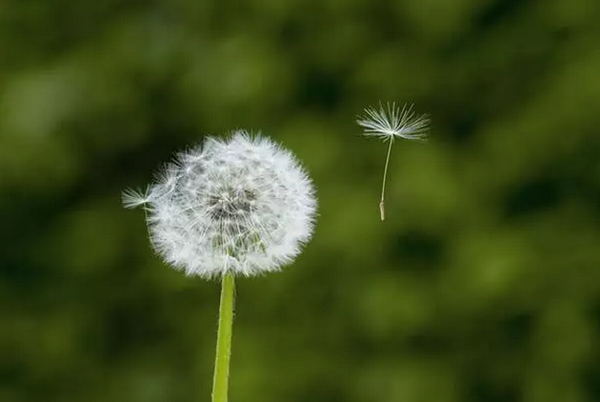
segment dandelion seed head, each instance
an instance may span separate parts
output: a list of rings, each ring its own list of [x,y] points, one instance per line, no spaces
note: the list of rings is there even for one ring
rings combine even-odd
[[[414,112],[412,104],[404,104],[401,108],[394,103],[387,103],[386,105],[380,104],[379,109],[370,107],[364,110],[364,114],[357,117],[357,123],[364,128],[364,135],[380,138],[386,141],[392,141],[397,137],[411,140],[426,141],[430,122],[428,115],[424,114],[418,115]]]
[[[158,254],[168,263],[187,274],[209,278],[220,276],[228,272],[238,275],[252,276],[279,269],[293,260],[312,235],[317,205],[314,187],[305,170],[290,152],[268,139],[259,135],[253,136],[244,131],[237,131],[226,140],[208,137],[202,145],[178,154],[173,162],[165,166],[145,193],[128,191],[122,195],[125,207],[145,206],[151,243]]]

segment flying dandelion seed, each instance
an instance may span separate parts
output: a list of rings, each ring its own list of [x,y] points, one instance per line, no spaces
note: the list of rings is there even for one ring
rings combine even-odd
[[[389,143],[383,176],[381,199],[379,205],[381,221],[385,220],[385,192],[387,172],[393,143],[396,138],[402,138],[410,140],[422,141],[426,141],[430,122],[428,115],[416,115],[413,109],[413,105],[404,104],[402,108],[397,107],[395,103],[387,103],[385,107],[381,104],[378,110],[372,107],[365,109],[364,115],[358,116],[357,123],[364,128],[363,136],[381,138]]]

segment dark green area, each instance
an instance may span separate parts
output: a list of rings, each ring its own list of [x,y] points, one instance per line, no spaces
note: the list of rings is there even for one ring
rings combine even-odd
[[[237,128],[264,132],[294,151],[310,171],[319,190],[320,216],[315,237],[295,263],[281,273],[239,281],[232,359],[231,401],[243,402],[600,402],[600,3],[595,0],[418,0],[390,1],[292,0],[160,1],[0,0],[0,401],[171,402],[210,401],[219,284],[186,277],[165,266],[150,250],[142,211],[124,211],[119,195],[124,188],[145,186],[161,163],[207,134],[220,135]],[[379,221],[378,201],[386,148],[382,142],[361,138],[355,114],[380,101],[410,102],[433,118],[429,144],[397,142],[390,165],[385,223]]]

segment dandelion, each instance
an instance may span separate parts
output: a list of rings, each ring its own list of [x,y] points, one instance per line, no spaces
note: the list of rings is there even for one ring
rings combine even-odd
[[[233,133],[227,141],[208,137],[202,145],[178,154],[174,162],[167,164],[151,186],[145,192],[127,191],[123,194],[123,205],[128,208],[143,206],[146,212],[150,240],[154,249],[167,263],[189,275],[207,278],[221,278],[222,286],[213,393],[213,402],[227,402],[227,395],[235,276],[253,276],[277,270],[289,263],[299,254],[302,247],[312,236],[317,204],[313,185],[305,170],[290,152],[265,137],[253,136],[242,130]]]
[[[387,103],[385,108],[381,103],[378,110],[374,108],[365,108],[364,115],[358,116],[357,123],[365,129],[363,135],[370,137],[374,137],[389,141],[389,143],[383,176],[383,180],[381,198],[379,205],[381,221],[385,220],[385,191],[387,172],[393,144],[395,138],[402,138],[410,140],[426,141],[430,122],[428,115],[416,115],[413,109],[413,105],[404,104],[401,109],[394,103]]]

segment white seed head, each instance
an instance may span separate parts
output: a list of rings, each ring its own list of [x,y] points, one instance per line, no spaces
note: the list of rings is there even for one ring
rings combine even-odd
[[[385,108],[381,103],[379,109],[371,108],[366,108],[363,115],[358,117],[357,123],[364,128],[364,135],[377,137],[386,141],[388,140],[393,141],[395,137],[399,137],[412,140],[426,141],[430,120],[427,114],[417,116],[413,110],[413,105],[405,104],[401,107],[397,107],[395,103],[387,103]]]
[[[131,208],[143,205],[146,210],[151,243],[156,251],[168,263],[187,274],[209,278],[221,276],[226,273],[249,276],[277,270],[294,259],[312,235],[317,205],[314,187],[305,170],[290,152],[265,137],[249,135],[246,131],[237,131],[225,140],[208,137],[203,145],[178,154],[175,161],[165,166],[154,183],[143,193],[127,191],[123,194],[124,207]]]

